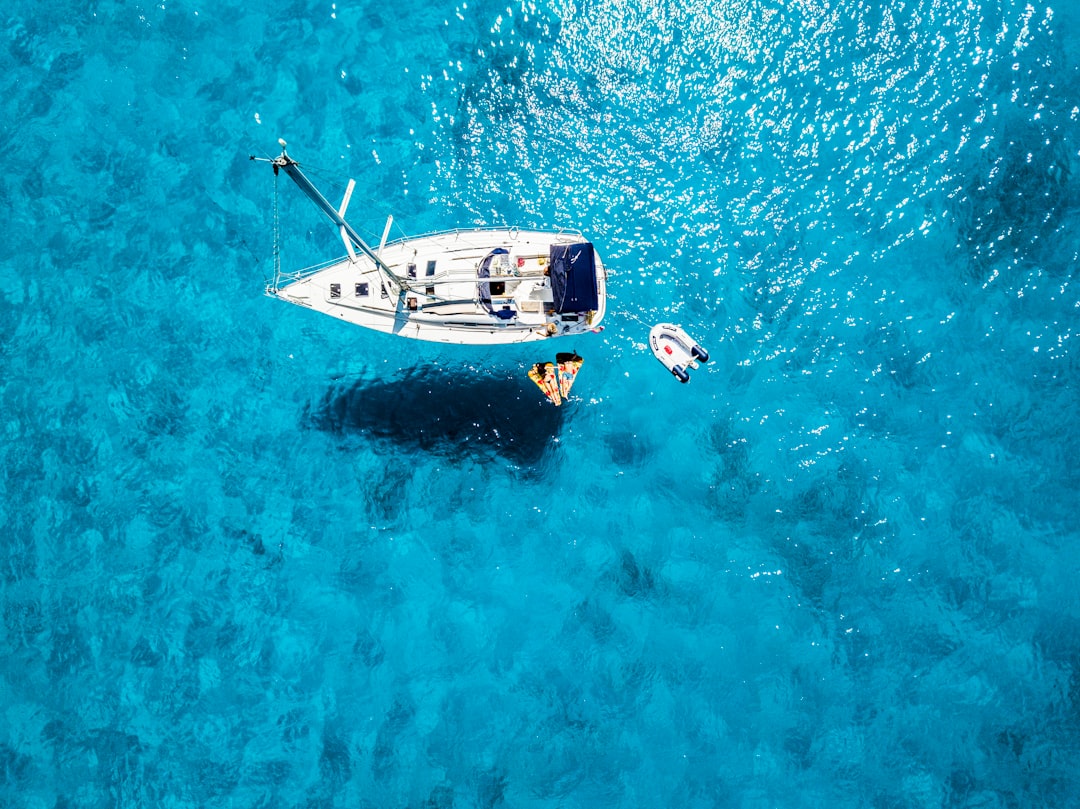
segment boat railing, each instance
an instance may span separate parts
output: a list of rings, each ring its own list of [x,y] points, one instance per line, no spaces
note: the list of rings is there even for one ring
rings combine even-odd
[[[417,235],[407,235],[386,242],[387,246],[394,245],[404,242],[428,238],[480,232],[487,233],[506,231],[511,234],[511,238],[515,238],[517,234],[523,231],[541,233],[553,233],[557,235],[569,235],[584,238],[580,230],[574,228],[562,227],[552,229],[536,228],[524,228],[517,226],[484,226],[480,227],[457,227],[427,232]]]
[[[298,281],[311,276],[327,268],[349,260],[348,256],[342,256],[300,269],[286,272],[283,271],[276,274],[272,282],[268,286],[268,291],[275,291],[285,285]]]
[[[267,290],[273,292],[284,286],[307,278],[327,268],[350,260],[348,256],[342,256],[297,270],[278,272],[271,283],[267,284]],[[403,242],[428,238],[479,232],[491,233],[506,230],[514,239],[523,229],[519,227],[489,226],[468,228],[459,227],[427,232],[417,236],[406,236],[386,242],[385,246],[392,246]],[[530,230],[529,232],[551,233],[584,238],[583,234],[577,229],[564,227],[552,230]]]

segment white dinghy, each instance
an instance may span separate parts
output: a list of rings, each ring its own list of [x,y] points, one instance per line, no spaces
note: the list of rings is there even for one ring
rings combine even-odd
[[[314,267],[284,274],[277,264],[273,283],[267,286],[266,293],[287,302],[303,306],[359,326],[414,339],[455,344],[505,344],[530,342],[596,331],[606,311],[606,271],[592,244],[576,231],[548,232],[511,227],[451,230],[387,242],[393,217],[388,219],[379,248],[371,248],[344,219],[355,182],[350,179],[340,208],[335,208],[307,178],[279,140],[283,150],[277,158],[267,159],[276,174],[283,170],[339,230],[348,255]]]
[[[699,362],[706,363],[709,359],[709,354],[679,326],[668,323],[660,323],[651,328],[649,338],[651,349],[658,360],[682,383],[687,383],[690,379],[689,370],[699,368]]]

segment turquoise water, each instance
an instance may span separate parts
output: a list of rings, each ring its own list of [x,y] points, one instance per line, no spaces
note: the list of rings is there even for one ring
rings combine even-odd
[[[283,3],[265,11],[236,4],[16,3],[0,15],[3,255],[0,259],[0,599],[0,805],[16,807],[1063,807],[1080,805],[1080,502],[1077,321],[1080,11],[1022,1],[767,2]],[[554,410],[524,375],[549,349],[435,347],[362,331],[261,295],[272,266],[273,175],[249,156],[273,154],[281,136],[333,200],[357,177],[350,218],[376,241],[388,212],[408,234],[456,225],[580,226],[612,269],[606,331],[569,344],[586,358],[570,403]],[[280,188],[284,264],[297,266],[339,254],[335,235],[291,186]],[[649,324],[680,322],[714,358],[682,387],[645,349]]]

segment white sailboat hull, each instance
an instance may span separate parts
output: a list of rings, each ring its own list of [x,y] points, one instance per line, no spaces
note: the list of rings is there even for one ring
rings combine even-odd
[[[402,283],[398,289],[371,257],[361,253],[277,278],[267,292],[272,296],[359,326],[412,339],[445,343],[484,345],[524,343],[595,331],[605,315],[606,273],[600,258],[579,233],[502,229],[456,230],[386,243],[380,247],[377,257]],[[588,250],[580,265],[588,268],[588,279],[578,276],[576,283],[591,286],[579,305],[568,291],[564,271]],[[569,251],[570,255],[552,278],[553,263]]]

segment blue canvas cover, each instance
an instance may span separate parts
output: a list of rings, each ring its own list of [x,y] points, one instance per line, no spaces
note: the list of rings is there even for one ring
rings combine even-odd
[[[596,279],[594,249],[591,243],[587,243],[551,245],[550,250],[550,277],[553,294],[555,312],[560,313],[577,313],[598,310],[598,292]]]

